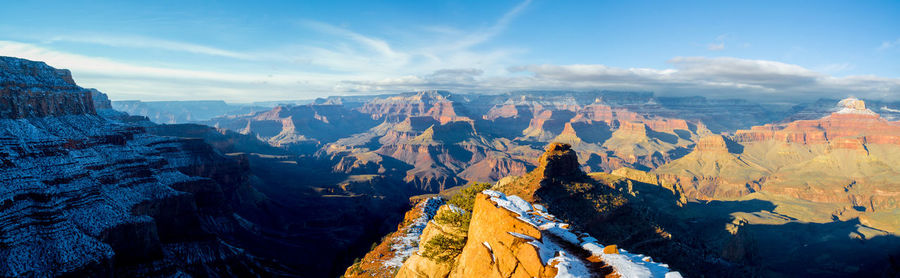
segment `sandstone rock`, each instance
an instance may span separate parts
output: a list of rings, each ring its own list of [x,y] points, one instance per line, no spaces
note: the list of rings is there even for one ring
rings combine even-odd
[[[450,277],[513,277],[514,272],[523,272],[530,277],[553,277],[551,276],[543,276],[546,267],[541,260],[537,247],[528,243],[520,237],[515,236],[511,233],[524,235],[538,240],[542,239],[542,234],[536,227],[517,219],[518,215],[510,211],[496,207],[487,195],[480,194],[476,197],[468,240],[458,261],[458,265],[451,273]]]
[[[889,144],[900,145],[900,122],[889,122],[870,110],[866,109],[864,102],[853,98],[843,100],[839,104],[840,110],[830,115],[817,120],[800,120],[783,124],[771,124],[753,127],[749,130],[738,130],[735,135],[736,141],[744,143],[759,142],[770,140],[788,143],[813,144],[822,144],[842,138],[856,138],[861,140],[865,143],[878,144]]]
[[[547,146],[545,153],[539,158],[537,171],[538,175],[546,178],[563,179],[568,179],[580,177],[584,174],[580,169],[580,164],[578,161],[577,155],[570,145],[559,143],[553,143]]]
[[[603,250],[604,254],[619,254],[618,247],[615,245],[607,245]]]
[[[724,138],[720,135],[713,135],[709,136],[701,137],[697,142],[695,149],[696,151],[713,152],[728,152],[728,147]]]

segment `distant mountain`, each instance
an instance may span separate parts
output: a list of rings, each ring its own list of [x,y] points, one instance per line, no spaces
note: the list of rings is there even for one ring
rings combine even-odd
[[[868,108],[863,101],[850,98],[840,102],[834,112],[827,116],[814,120],[802,120],[781,124],[770,124],[737,131],[733,137],[712,136],[704,141],[718,143],[699,145],[691,154],[651,171],[683,185],[689,196],[700,198],[738,197],[757,191],[772,192],[817,202],[843,203],[849,206],[874,211],[900,208],[899,190],[900,184],[895,181],[900,174],[900,156],[893,155],[900,150],[900,123],[886,120]]]
[[[838,99],[820,99],[812,103],[805,103],[794,105],[787,117],[780,122],[789,122],[799,120],[815,120],[829,115],[839,109],[834,104],[838,102]],[[892,121],[900,120],[900,101],[870,100],[866,100],[867,108],[878,114],[883,118]]]
[[[694,140],[709,132],[702,122],[663,117],[650,113],[635,113],[621,106],[652,102],[652,94],[619,92],[578,93],[572,92],[521,92],[498,95],[459,95],[444,91],[423,91],[423,92],[364,97],[336,97],[318,100],[313,104],[294,106],[279,106],[269,111],[240,116],[219,117],[204,123],[255,136],[276,146],[334,161],[334,170],[347,173],[384,175],[403,180],[413,189],[423,192],[434,192],[475,181],[491,182],[510,174],[523,174],[534,165],[543,145],[551,141],[570,142],[581,156],[586,169],[608,170],[626,166],[642,169],[652,169],[687,153]]]
[[[739,240],[718,247],[728,260],[750,266],[757,265],[764,270],[795,276],[815,275],[824,277],[863,276],[881,275],[890,257],[900,253],[900,221],[900,184],[896,181],[900,174],[900,155],[900,123],[886,120],[867,107],[865,102],[849,97],[834,105],[831,114],[814,120],[801,120],[785,123],[756,126],[748,130],[738,130],[734,136],[711,135],[701,138],[691,153],[648,172],[637,171],[625,168],[615,170],[611,174],[672,190],[689,207],[693,199],[701,203],[734,202],[756,202],[764,205],[760,209],[734,206],[742,212],[727,215],[733,220],[727,236],[713,230],[695,229],[694,233],[708,237],[706,241]],[[687,211],[674,217],[693,219],[699,223],[712,220],[710,215],[718,212]],[[863,254],[850,259],[840,255],[848,252]],[[806,257],[816,257],[811,263]]]
[[[147,102],[133,100],[135,101],[112,101],[111,106],[116,110],[128,113],[128,114],[148,117],[152,122],[163,124],[189,123],[206,121],[212,118],[231,115],[241,115],[269,109],[268,107],[252,105],[236,105],[214,100],[208,101],[157,101]]]

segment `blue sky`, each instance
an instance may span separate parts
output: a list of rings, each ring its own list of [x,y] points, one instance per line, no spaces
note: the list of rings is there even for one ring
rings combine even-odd
[[[535,0],[529,1],[219,1],[215,2],[159,1],[144,4],[136,1],[70,1],[66,3],[31,1],[4,6],[0,13],[0,54],[44,61],[53,66],[72,69],[79,84],[106,92],[114,100],[132,99],[155,100],[222,99],[234,102],[312,98],[321,96],[395,92],[424,89],[446,89],[458,92],[500,92],[523,89],[605,89],[652,90],[659,94],[778,99],[855,96],[900,100],[900,1],[586,1]]]

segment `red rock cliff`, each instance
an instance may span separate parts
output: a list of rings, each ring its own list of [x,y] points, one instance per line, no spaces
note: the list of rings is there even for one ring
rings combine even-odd
[[[72,78],[71,74],[68,70],[52,68],[44,63],[8,57],[0,57],[0,118],[11,119],[68,115],[79,114],[96,114],[91,92],[76,85]]]

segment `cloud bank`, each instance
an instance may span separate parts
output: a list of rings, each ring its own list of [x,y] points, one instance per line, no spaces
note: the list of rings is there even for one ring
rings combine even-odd
[[[652,91],[660,95],[686,96],[695,95],[722,98],[741,98],[774,100],[857,97],[896,100],[900,95],[900,79],[868,75],[838,76],[832,75],[853,66],[848,64],[832,64],[818,70],[776,61],[721,57],[673,57],[661,68],[623,68],[600,64],[536,64],[522,63],[529,50],[520,47],[490,43],[530,8],[532,1],[523,1],[481,27],[462,31],[451,26],[417,26],[406,29],[398,37],[411,39],[390,40],[324,22],[305,20],[297,21],[295,27],[321,35],[322,39],[270,46],[252,51],[237,51],[193,43],[130,35],[122,36],[104,34],[60,35],[37,41],[0,40],[0,55],[44,61],[54,67],[71,69],[79,84],[106,92],[115,100],[131,99],[152,100],[221,99],[234,102],[303,99],[332,95],[391,93],[416,90],[439,89],[465,93],[499,93],[517,90],[629,90]],[[140,53],[147,50],[173,54],[171,59],[160,63],[116,59],[100,54],[89,55],[62,50],[57,47],[66,42]],[[710,51],[721,51],[733,45],[733,36],[726,33],[715,38],[714,42],[703,47]],[[200,57],[206,64],[178,60],[186,55]],[[879,51],[895,49],[897,41],[882,43]]]
[[[596,64],[564,65],[525,65],[508,67],[509,75],[482,77],[469,71],[443,71],[428,75],[370,81],[350,80],[343,83],[354,85],[357,91],[381,91],[435,88],[445,89],[464,88],[474,91],[492,92],[525,89],[576,90],[608,89],[627,90],[649,90],[661,95],[700,95],[719,98],[778,99],[813,99],[825,97],[844,97],[851,95],[867,98],[890,99],[900,97],[900,79],[874,76],[855,76],[837,77],[814,71],[800,66],[773,61],[744,59],[728,57],[677,57],[667,61],[671,68],[662,69],[642,68],[619,68]]]

